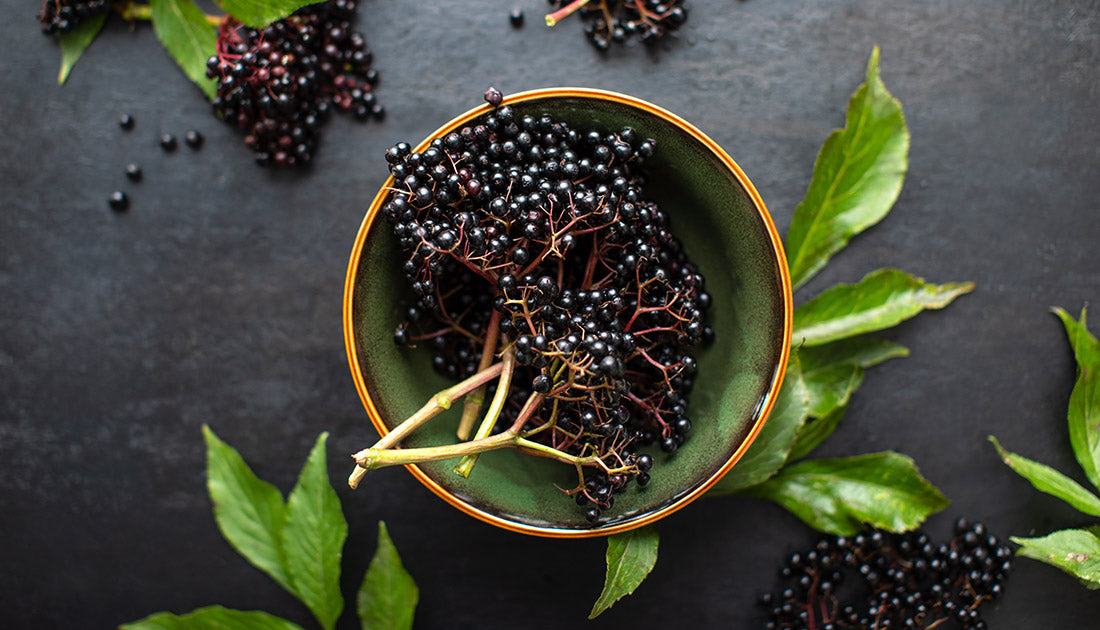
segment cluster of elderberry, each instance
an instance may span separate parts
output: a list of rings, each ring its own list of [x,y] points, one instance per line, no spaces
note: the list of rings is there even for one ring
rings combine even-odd
[[[43,32],[47,34],[52,34],[69,30],[77,25],[86,18],[108,11],[111,6],[112,0],[45,0],[38,16]]]
[[[290,16],[259,30],[244,26],[230,16],[221,24],[217,41],[217,53],[207,61],[207,76],[217,80],[217,95],[213,102],[215,115],[244,132],[246,145],[254,151],[260,164],[298,165],[310,162],[320,137],[320,128],[333,108],[353,113],[360,120],[383,118],[385,110],[376,100],[373,88],[379,75],[372,67],[373,55],[362,34],[351,30],[357,8],[355,0],[331,0],[302,8]]]
[[[548,0],[554,11],[547,17],[551,21],[555,21],[577,10],[585,24],[584,31],[589,42],[598,49],[605,50],[613,43],[624,43],[634,37],[646,44],[654,44],[662,39],[666,34],[679,28],[687,19],[687,11],[682,0],[619,0],[612,2],[601,0],[584,2],[577,0]]]
[[[572,456],[598,456],[571,492],[592,522],[614,504],[613,494],[624,491],[630,482],[646,486],[654,458],[637,450],[652,443],[671,453],[681,445],[692,426],[686,411],[696,372],[695,347],[714,336],[703,320],[711,300],[700,274],[669,229],[667,214],[643,196],[641,164],[654,153],[656,142],[639,137],[633,129],[583,134],[548,116],[523,115],[504,105],[417,153],[401,142],[386,152],[395,191],[382,209],[402,248],[404,276],[416,298],[394,336],[399,345],[427,344],[433,351],[435,368],[454,380],[475,374],[484,352],[514,352],[515,371],[500,428],[510,426],[525,412],[532,439]],[[501,341],[496,348],[485,348],[486,336],[495,325]]]
[[[935,627],[951,619],[964,629],[979,630],[987,627],[978,610],[982,605],[996,600],[1003,594],[1003,583],[1012,566],[1012,550],[981,524],[960,519],[955,523],[955,536],[947,543],[934,545],[924,533],[914,532],[900,535],[881,532],[845,537],[825,537],[809,552],[792,554],[780,573],[785,585],[780,594],[764,593],[759,602],[770,610],[770,618],[764,626],[768,629],[921,629]]]

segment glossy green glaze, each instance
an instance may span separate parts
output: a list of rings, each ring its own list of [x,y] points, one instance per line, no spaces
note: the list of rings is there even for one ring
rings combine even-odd
[[[751,194],[712,148],[668,118],[610,98],[558,96],[511,102],[519,114],[549,114],[583,132],[593,127],[608,132],[628,126],[657,141],[657,154],[645,165],[649,180],[645,191],[670,217],[673,229],[705,276],[714,304],[709,318],[716,331],[715,345],[699,353],[699,372],[689,411],[694,427],[686,443],[672,456],[650,449],[657,461],[650,486],[617,495],[615,507],[597,528],[586,522],[580,509],[556,487],[571,488],[578,482],[572,466],[507,451],[482,454],[469,480],[452,473],[453,461],[420,465],[421,470],[468,511],[485,513],[513,523],[512,529],[553,536],[621,530],[650,521],[654,513],[665,512],[712,481],[744,443],[777,391],[789,342],[790,296],[782,250],[762,203],[758,208]],[[451,384],[432,370],[428,351],[399,349],[392,343],[392,331],[401,320],[406,296],[394,239],[380,217],[367,231],[359,259],[352,261],[346,303],[353,370],[361,373],[361,384],[386,425],[391,428],[418,409],[434,393]],[[414,447],[453,443],[462,406],[458,404],[409,437],[404,445]]]

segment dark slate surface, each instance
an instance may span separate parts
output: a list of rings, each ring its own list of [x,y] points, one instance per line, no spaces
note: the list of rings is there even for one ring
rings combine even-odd
[[[634,47],[600,57],[584,43],[577,22],[544,29],[542,0],[439,2],[367,1],[359,24],[376,51],[386,123],[361,125],[340,118],[330,125],[315,168],[303,174],[262,170],[160,49],[150,28],[112,21],[62,89],[55,84],[58,49],[34,24],[35,3],[4,0],[4,76],[0,100],[0,480],[0,617],[5,627],[109,627],[164,609],[182,612],[211,603],[269,611],[308,625],[308,612],[232,551],[215,528],[204,486],[201,424],[210,423],[260,474],[287,491],[317,433],[331,430],[331,476],[345,478],[345,454],[373,439],[347,369],[340,320],[343,277],[355,230],[385,174],[381,151],[396,140],[416,140],[475,103],[490,82],[506,91],[569,84],[620,90],[653,101],[693,121],[729,151],[753,179],[784,233],[824,137],[839,124],[873,45],[882,46],[883,79],[904,105],[913,137],[908,182],[891,216],[852,244],[798,299],[881,266],[896,266],[935,281],[974,280],[979,288],[945,311],[924,315],[889,334],[913,355],[872,371],[822,455],[835,456],[895,448],[910,455],[954,503],[927,526],[939,538],[960,513],[983,520],[999,535],[1041,533],[1086,521],[1054,500],[1040,495],[1000,464],[984,437],[993,432],[1010,447],[1080,477],[1068,444],[1063,416],[1074,376],[1070,353],[1050,305],[1076,310],[1099,295],[1100,190],[1100,2],[797,0],[697,0],[681,37],[656,56]],[[399,468],[378,472],[358,493],[340,489],[350,526],[344,588],[350,602],[374,547],[376,521],[384,518],[421,590],[417,628],[528,628],[759,627],[763,620],[752,602],[786,552],[808,545],[816,535],[776,506],[747,499],[702,500],[661,523],[661,558],[638,592],[591,624],[583,621],[602,584],[604,542],[542,540],[496,530],[447,507]],[[1007,585],[1009,598],[986,616],[992,628],[1082,628],[1095,626],[1100,600],[1054,569],[1024,559]],[[162,154],[156,136],[196,128],[208,137],[203,150]],[[108,211],[105,197],[120,187],[134,200],[124,216]],[[527,10],[527,26],[517,33],[507,23],[511,4]],[[128,184],[122,169],[132,160],[145,166],[145,182]],[[130,134],[114,124],[122,112],[138,121]],[[341,627],[357,627],[349,606]]]

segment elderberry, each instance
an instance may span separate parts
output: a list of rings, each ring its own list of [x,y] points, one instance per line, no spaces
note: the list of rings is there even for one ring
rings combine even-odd
[[[945,544],[935,545],[920,531],[898,534],[877,532],[852,538],[832,536],[822,538],[811,551],[790,555],[779,573],[784,584],[778,593],[764,593],[758,602],[771,613],[764,627],[781,629],[823,628],[873,630],[889,628],[925,629],[940,626],[943,622],[953,620],[962,628],[976,630],[986,627],[980,611],[982,605],[997,599],[1003,594],[1003,583],[1011,569],[1013,552],[1009,546],[987,532],[982,524],[960,519],[956,524],[954,537]]]
[[[585,511],[586,520],[598,522],[630,484],[640,489],[650,483],[657,459],[645,450],[675,452],[688,440],[693,425],[686,414],[697,368],[694,352],[703,343],[709,299],[702,276],[670,229],[668,216],[646,196],[644,164],[656,145],[630,129],[580,131],[537,110],[502,106],[503,95],[491,87],[484,96],[494,109],[416,152],[402,142],[385,151],[394,190],[380,209],[400,248],[402,273],[411,293],[404,320],[393,334],[397,345],[422,345],[430,349],[434,369],[451,380],[465,379],[478,372],[484,352],[491,358],[513,352],[515,367],[497,427],[521,423],[532,439],[571,458],[584,458],[576,488],[565,490]],[[497,347],[486,347],[493,326],[500,332]]]
[[[599,50],[607,50],[614,44],[623,44],[635,38],[648,46],[655,44],[684,24],[688,15],[684,0],[627,0],[620,2],[610,2],[606,0],[596,0],[579,7],[573,0],[549,0],[553,10],[548,16],[548,21],[556,22],[576,11],[584,23],[584,33],[590,44]]]
[[[248,28],[231,17],[222,22],[217,39],[217,54],[207,60],[207,76],[217,80],[217,95],[212,104],[215,115],[244,134],[244,141],[261,165],[304,165],[312,160],[321,136],[321,127],[333,110],[348,112],[361,121],[384,118],[385,110],[377,101],[374,90],[379,74],[372,68],[373,54],[362,34],[351,29],[358,9],[355,0],[329,0],[301,8],[290,16],[261,29]]]
[[[43,32],[47,34],[62,33],[70,30],[87,18],[106,12],[111,8],[112,0],[44,0],[42,8],[38,16]]]

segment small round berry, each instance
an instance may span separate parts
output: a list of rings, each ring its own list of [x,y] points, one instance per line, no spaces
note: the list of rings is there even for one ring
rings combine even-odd
[[[124,130],[130,130],[134,128],[135,122],[134,118],[130,114],[125,114],[119,117],[118,122],[119,126]]]
[[[515,28],[520,28],[524,25],[525,17],[523,11],[517,7],[518,8],[513,8],[509,16],[510,24]]]
[[[483,95],[486,102],[495,108],[500,106],[503,101],[503,95],[501,91],[494,87],[489,87]]]
[[[185,143],[191,148],[196,150],[200,148],[204,142],[204,138],[202,134],[196,130],[188,130],[185,135]]]
[[[172,152],[176,150],[179,145],[175,136],[171,134],[165,133],[160,136],[159,142],[162,149],[167,152]]]
[[[127,210],[129,207],[129,198],[123,191],[116,191],[111,193],[108,199],[109,206],[114,210],[121,212]]]
[[[127,165],[125,170],[127,178],[133,181],[140,181],[143,176],[142,168],[137,163],[131,163]]]

